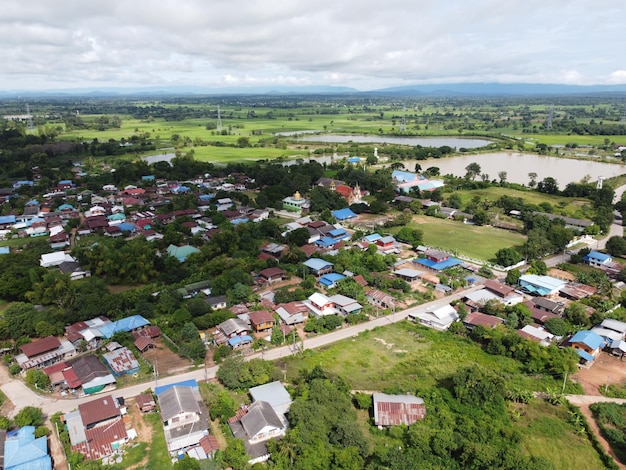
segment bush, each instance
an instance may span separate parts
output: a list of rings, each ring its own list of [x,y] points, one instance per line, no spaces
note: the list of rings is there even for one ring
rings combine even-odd
[[[232,349],[228,346],[224,345],[219,345],[216,349],[213,355],[213,358],[216,363],[220,363],[221,361],[229,356],[233,353]]]
[[[19,364],[12,364],[9,368],[9,373],[12,375],[16,375],[20,373],[21,371],[21,366],[20,368]]]

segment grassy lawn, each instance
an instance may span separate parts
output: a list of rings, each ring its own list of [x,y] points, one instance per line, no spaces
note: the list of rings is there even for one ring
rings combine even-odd
[[[530,404],[522,406],[519,410],[522,415],[515,427],[522,435],[521,447],[527,454],[538,457],[543,457],[551,461],[556,469],[570,469],[574,467],[590,469],[605,468],[598,455],[585,436],[580,436],[575,433],[575,427],[568,422],[568,410],[563,406],[555,407],[544,402],[536,401]]]
[[[447,333],[442,333],[405,322],[402,322],[359,334],[356,338],[342,341],[316,351],[309,350],[302,354],[277,361],[277,366],[280,370],[286,361],[288,379],[296,377],[301,369],[310,369],[317,365],[330,370],[345,378],[352,389],[359,390],[380,390],[395,388],[410,391],[422,391],[428,390],[449,377],[460,368],[478,363],[492,370],[498,370],[503,376],[517,385],[533,390],[545,390],[549,386],[556,386],[557,382],[550,378],[541,379],[520,375],[520,363],[507,357],[489,355],[471,340],[457,337]]]
[[[486,226],[477,226],[464,224],[456,221],[425,216],[421,216],[413,221],[409,226],[422,230],[424,234],[423,239],[424,244],[485,261],[492,259],[499,249],[521,245],[525,242],[526,237],[518,233]],[[388,229],[393,234],[397,233],[400,227]],[[487,238],[490,243],[484,243]]]
[[[147,449],[148,443],[142,442],[128,449],[124,455],[122,463],[125,469],[136,465],[143,460],[147,453]]]
[[[507,196],[513,198],[520,198],[527,203],[538,205],[545,202],[549,203],[560,211],[572,216],[579,213],[582,217],[582,207],[587,206],[591,207],[591,201],[584,199],[579,199],[550,195],[533,191],[521,191],[508,188],[498,187],[490,187],[490,188],[471,190],[459,190],[455,192],[461,197],[463,205],[469,203],[475,196],[479,196],[481,199],[495,202],[503,196]]]
[[[306,351],[301,355],[277,361],[277,367],[281,368],[286,360],[288,380],[297,376],[300,370],[318,365],[343,377],[352,389],[367,391],[387,390],[395,393],[410,392],[426,397],[430,396],[432,388],[446,382],[458,369],[475,364],[479,364],[491,370],[497,370],[510,386],[539,391],[558,387],[557,381],[550,377],[530,376],[522,373],[520,363],[506,357],[489,355],[472,341],[404,322],[360,334],[355,338],[339,342],[317,351]],[[568,412],[564,406],[554,406],[539,400],[534,400],[528,405],[508,405],[520,414],[514,425],[521,436],[521,449],[529,455],[548,458],[557,469],[569,470],[576,463],[580,463],[581,468],[603,468],[599,457],[585,436],[577,436],[575,426],[568,422]],[[368,411],[360,410],[357,414],[357,421],[371,448],[378,445],[391,445],[390,437],[371,430]]]
[[[159,413],[150,413],[144,416],[145,421],[152,427],[152,432],[153,438],[148,453],[149,460],[146,468],[152,469],[171,468],[171,459],[168,452]]]

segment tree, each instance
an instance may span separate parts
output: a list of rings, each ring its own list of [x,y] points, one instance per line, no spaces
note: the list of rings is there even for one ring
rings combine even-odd
[[[544,325],[546,330],[551,333],[557,336],[564,336],[568,333],[569,329],[567,323],[563,319],[559,318],[551,318],[546,321]]]
[[[502,248],[496,252],[496,262],[501,266],[507,267],[519,263],[523,258],[519,252],[513,248]]]
[[[26,373],[25,377],[25,381],[29,384],[35,386],[39,389],[44,390],[50,387],[51,382],[47,374],[45,374],[42,370],[38,369],[29,369]]]
[[[534,188],[536,185],[536,180],[538,176],[537,173],[533,172],[527,173],[530,180],[529,183],[529,187]]]
[[[494,278],[494,275],[492,270],[486,266],[481,266],[481,267],[478,271],[478,275],[482,276],[488,279],[490,279]]]
[[[28,426],[35,426],[35,427],[43,425],[43,414],[41,409],[31,406],[27,406],[18,412],[14,419],[14,423],[19,427]]]
[[[546,177],[541,181],[537,184],[537,191],[548,194],[557,194],[559,191],[557,182],[554,178],[550,177]]]
[[[606,243],[606,249],[611,255],[616,256],[621,256],[626,254],[626,238],[619,236],[612,236]]]
[[[503,185],[506,181],[508,176],[506,171],[500,171],[498,174],[498,176],[500,181],[500,185]]]
[[[410,228],[412,227],[405,226],[400,229],[397,234],[396,237],[398,240],[409,244],[413,247],[416,247],[422,243],[423,231],[418,229]]]
[[[577,327],[584,328],[590,326],[590,320],[584,305],[578,302],[572,302],[565,308],[563,318],[568,321],[572,325]]]
[[[288,244],[295,246],[300,247],[307,244],[309,240],[310,236],[308,229],[304,227],[290,231],[286,234],[285,239]]]
[[[508,285],[514,286],[517,285],[522,274],[520,270],[518,269],[512,269],[507,272],[507,275],[505,281]]]
[[[186,455],[183,458],[175,462],[172,469],[179,470],[199,470],[201,469],[199,461]]]
[[[481,172],[481,168],[479,164],[474,162],[468,165],[465,169],[466,169],[466,173],[465,178],[469,180],[474,180]]]

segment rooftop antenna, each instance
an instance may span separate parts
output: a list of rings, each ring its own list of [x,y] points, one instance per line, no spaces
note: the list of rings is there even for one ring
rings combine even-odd
[[[222,130],[222,124],[220,107],[218,104],[217,111],[217,130],[220,131]]]
[[[30,108],[28,102],[26,105],[26,113],[27,129],[30,131],[34,130],[34,126],[31,111],[30,113]]]
[[[552,124],[554,116],[554,107],[552,106],[551,105],[548,112],[548,116],[546,122],[546,129],[552,129]]]
[[[406,132],[406,106],[403,106],[403,112],[400,125],[400,132]]]

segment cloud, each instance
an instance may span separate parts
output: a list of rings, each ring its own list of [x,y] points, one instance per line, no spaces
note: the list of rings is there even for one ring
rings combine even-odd
[[[133,0],[92,0],[80,3],[73,0],[33,0],[27,1],[5,0],[0,21],[0,87],[5,89],[52,88],[67,86],[169,84],[209,85],[276,84],[337,84],[371,88],[397,83],[477,81],[576,83],[624,83],[623,71],[617,70],[615,50],[606,44],[621,44],[622,0],[604,0],[601,6],[591,0],[513,0],[505,3],[499,0],[443,0],[436,2],[421,0],[389,0],[383,3],[371,0],[227,0]]]

